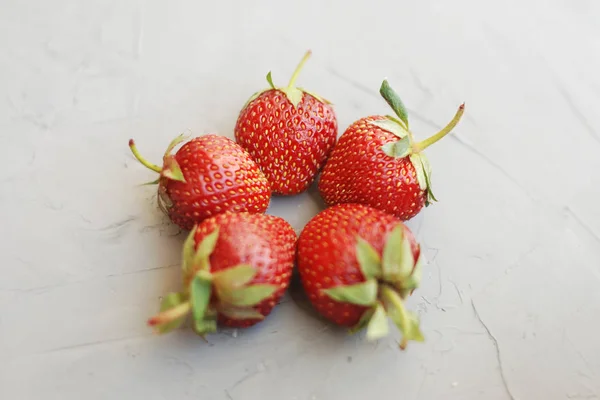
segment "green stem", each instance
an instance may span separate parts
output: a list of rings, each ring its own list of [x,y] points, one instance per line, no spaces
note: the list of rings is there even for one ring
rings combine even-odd
[[[383,299],[393,305],[401,314],[405,314],[406,312],[402,299],[395,289],[385,284],[381,286],[381,295]]]
[[[162,168],[156,165],[149,162],[144,158],[142,157],[137,148],[133,139],[130,139],[129,144],[129,146],[132,152],[135,157],[141,164],[154,171],[158,173],[162,173]]]
[[[381,295],[384,300],[390,303],[395,310],[398,314],[398,319],[393,318],[402,333],[402,337],[400,345],[400,349],[405,349],[408,343],[408,338],[405,330],[408,326],[409,320],[404,303],[401,298],[397,291],[387,285],[382,285],[381,291]]]
[[[389,304],[389,305],[386,309],[388,316],[391,318],[402,333],[402,339],[400,343],[400,348],[405,349],[409,340],[423,341],[423,338],[418,326],[414,326],[411,317],[407,311],[400,295],[395,289],[385,284],[381,288],[381,296],[383,300]]]
[[[459,108],[454,117],[443,129],[434,135],[420,142],[415,144],[413,148],[415,152],[419,152],[425,149],[438,141],[452,131],[452,130],[457,124],[461,118],[464,112],[464,102]]]
[[[311,55],[312,54],[311,50],[308,50],[305,54],[296,68],[288,84],[287,89],[290,89],[294,87],[296,79],[297,79],[300,72],[306,62]]]

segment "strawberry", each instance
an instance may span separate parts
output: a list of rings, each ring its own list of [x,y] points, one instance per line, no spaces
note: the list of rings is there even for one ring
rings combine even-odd
[[[420,284],[421,272],[421,250],[410,230],[397,218],[380,210],[360,204],[345,203],[328,208],[316,215],[305,227],[299,237],[297,248],[297,263],[301,281],[308,298],[316,310],[326,318],[338,325],[351,328],[351,332],[356,332],[366,327],[367,339],[375,340],[388,334],[387,316],[397,325],[403,336],[400,347],[405,348],[409,340],[424,341],[417,317],[405,309],[404,300]]]
[[[314,180],[317,173],[322,167],[335,143],[337,135],[337,120],[333,109],[328,101],[303,89],[295,87],[295,82],[302,67],[311,54],[310,50],[305,55],[295,71],[287,87],[275,87],[269,71],[267,78],[270,88],[254,94],[248,101],[240,113],[235,128],[235,139],[246,150],[258,164],[271,184],[274,193],[282,195],[292,195],[304,192]]]
[[[270,313],[289,285],[293,267],[296,238],[295,232],[285,220],[272,215],[227,212],[208,218],[193,229],[183,247],[183,291],[169,294],[162,299],[161,312],[148,320],[148,324],[156,329],[156,333],[166,333],[181,326],[188,313],[192,313],[195,331],[202,336],[216,331],[218,325],[243,328],[252,326],[264,319]]]
[[[164,154],[162,168],[147,161],[140,155],[133,140],[129,140],[129,146],[136,158],[146,167],[160,174],[159,178],[151,184],[158,184],[158,203],[160,208],[176,224],[185,230],[189,230],[196,224],[211,216],[228,211],[239,212],[264,213],[269,205],[271,195],[270,186],[266,178],[245,150],[228,138],[211,134],[194,138],[183,145],[173,156],[169,153],[184,140],[183,134],[172,141]]]
[[[453,129],[460,119],[464,111],[464,103],[460,106],[455,116],[449,124],[438,133],[420,142],[415,142],[413,135],[409,128],[406,110],[400,98],[384,79],[380,92],[398,117],[376,115],[359,119],[349,126],[339,139],[324,168],[318,186],[322,197],[328,205],[343,203],[359,203],[369,205],[395,215],[403,220],[409,220],[419,213],[424,205],[429,206],[432,201],[437,201],[431,190],[431,170],[429,162],[423,151],[429,146],[441,139]]]

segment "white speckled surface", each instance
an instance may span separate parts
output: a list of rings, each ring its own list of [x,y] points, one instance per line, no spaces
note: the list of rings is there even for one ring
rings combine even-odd
[[[235,399],[336,400],[368,397],[387,399],[596,399],[600,394],[600,188],[600,40],[600,4],[591,0],[503,1],[251,1],[0,1],[0,185],[0,399],[129,399]],[[376,92],[384,76],[402,93],[417,135],[430,135],[452,116],[459,102],[466,101],[467,113],[454,134],[427,151],[434,169],[435,192],[440,201],[409,224],[418,234],[430,261],[423,286],[409,302],[420,313],[427,342],[402,353],[395,349],[395,336],[374,344],[346,335],[306,314],[291,301],[281,304],[270,318],[254,329],[212,336],[208,345],[186,330],[156,338],[143,323],[158,308],[158,296],[178,287],[181,235],[156,210],[153,189],[136,186],[152,175],[132,159],[126,141],[133,136],[146,156],[157,161],[171,137],[188,129],[195,134],[218,132],[230,137],[239,109],[252,93],[265,86],[264,74],[271,69],[275,80],[284,83],[307,47],[315,53],[298,82],[335,102],[341,130],[361,116],[389,111]],[[321,206],[314,192],[272,203],[271,212],[288,218],[298,231]]]

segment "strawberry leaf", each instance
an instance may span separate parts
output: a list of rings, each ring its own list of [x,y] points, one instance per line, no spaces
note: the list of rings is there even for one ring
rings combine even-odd
[[[264,319],[264,316],[258,311],[252,308],[244,308],[227,306],[219,308],[219,312],[229,318],[234,319],[240,320],[257,319]]]
[[[376,279],[370,279],[366,281],[358,284],[346,286],[338,286],[323,290],[324,293],[332,299],[339,302],[345,302],[357,305],[368,306],[373,305],[377,299],[377,293],[378,287]]]
[[[414,153],[410,155],[410,160],[414,168],[415,168],[416,174],[420,189],[425,191],[428,187],[428,178],[426,178],[424,168],[422,163],[421,158],[424,154],[418,153]]]
[[[403,336],[400,346],[403,350],[406,346],[408,341],[411,340],[420,342],[424,341],[424,337],[419,327],[419,322],[418,318],[414,313],[407,311],[401,298],[394,290],[388,287],[383,287],[382,294],[386,302],[387,310],[387,314],[397,326]]]
[[[221,300],[230,305],[240,307],[244,307],[255,306],[271,296],[278,288],[278,285],[262,284],[258,284],[249,286],[229,291],[220,292]]]
[[[203,274],[200,273],[195,275],[191,283],[190,292],[190,299],[194,320],[197,322],[204,319],[207,309],[212,291],[212,286],[211,281],[202,276]]]
[[[384,144],[381,148],[383,152],[387,155],[391,157],[397,158],[401,158],[405,157],[411,153],[411,147],[410,138],[407,136],[396,142],[391,142]]]
[[[383,119],[371,121],[368,123],[374,126],[378,127],[383,130],[389,132],[402,139],[409,136],[408,132],[400,123],[393,119],[387,116],[387,119]]]
[[[206,319],[196,320],[194,323],[194,329],[196,333],[202,336],[203,336],[208,333],[212,333],[217,331],[217,323],[216,319],[212,318],[208,318],[210,319]]]
[[[193,263],[194,267],[198,267],[203,270],[208,270],[209,266],[209,257],[215,249],[219,234],[219,229],[217,226],[211,233],[204,237],[202,241],[198,246],[196,252],[194,256]]]
[[[313,92],[307,90],[303,88],[298,87],[298,89],[305,93],[310,95],[319,101],[326,104],[332,104],[332,102],[319,95],[318,95]]]
[[[266,76],[266,79],[270,87],[270,88],[275,89],[275,87],[272,78],[272,74],[270,70]]]
[[[282,88],[280,89],[286,96],[291,103],[292,103],[295,109],[302,100],[304,93],[303,91],[295,87],[289,87],[287,88]]]
[[[253,279],[257,273],[256,269],[250,265],[242,264],[231,268],[217,272],[213,274],[213,281],[216,286],[223,290],[231,290],[245,285]]]
[[[169,179],[176,181],[182,182],[186,182],[182,171],[176,159],[172,156],[166,156],[164,159],[164,165],[162,170],[161,175]]]
[[[431,172],[431,167],[428,159],[425,154],[421,153],[420,155],[420,159],[422,166],[427,188],[426,191],[426,206],[429,206],[432,201],[438,201],[433,194],[431,187],[431,178],[430,180]]]
[[[143,186],[148,186],[158,184],[160,182],[160,178],[157,178],[156,180],[148,182],[141,184]]]
[[[425,340],[419,326],[419,320],[416,314],[413,313],[404,309],[396,311],[392,308],[388,313],[393,321],[401,332],[403,336],[400,347],[403,349],[406,348],[407,342],[411,340],[413,341],[422,342]]]
[[[388,322],[386,316],[386,312],[383,306],[379,302],[375,307],[373,315],[370,320],[367,326],[367,331],[366,336],[368,340],[376,340],[386,336],[389,332],[389,327]]]
[[[356,253],[357,259],[361,269],[361,271],[366,279],[374,278],[378,278],[382,275],[381,262],[381,258],[375,249],[366,241],[360,237],[357,236]]]
[[[253,101],[266,91],[267,90],[263,90],[253,94],[246,102],[242,108],[243,111],[252,101]],[[270,90],[269,88],[268,90]]]
[[[169,155],[171,152],[177,145],[185,140],[185,136],[184,134],[180,134],[180,135],[173,139],[168,146],[164,154],[165,157],[169,156]]]
[[[400,274],[402,253],[400,244],[402,243],[404,235],[402,225],[398,224],[390,233],[387,238],[383,251],[382,260],[382,266],[384,278],[387,280],[394,280],[394,278]]]
[[[400,260],[398,276],[401,278],[404,278],[410,275],[414,268],[415,264],[414,256],[413,255],[410,241],[407,235],[403,235],[401,246],[394,251],[400,251],[400,255],[399,262]]]
[[[402,121],[398,119],[398,118],[388,114],[389,115],[385,115],[386,118],[395,122],[401,126],[404,129],[408,131],[405,126],[405,123]]]
[[[170,293],[163,297],[160,310],[163,316],[166,316],[166,321],[157,325],[156,331],[161,334],[167,333],[178,328],[182,325],[189,310],[189,303],[187,307],[181,305],[186,304],[186,301],[184,295],[180,293]]]
[[[366,326],[367,326],[375,311],[375,307],[370,307],[372,308],[367,309],[362,315],[358,323],[354,326],[349,329],[350,333],[353,334],[361,330]]]
[[[195,235],[197,230],[197,226],[195,226],[188,235],[184,243],[182,253],[182,270],[185,272],[189,272],[193,267],[194,251],[195,239]]]
[[[389,235],[385,244],[383,252],[383,267],[384,279],[389,282],[396,283],[409,276],[413,270],[415,263],[410,242],[408,236],[403,234],[403,224],[398,224]]]
[[[387,80],[384,80],[380,88],[380,93],[385,100],[390,106],[398,117],[404,122],[406,127],[408,127],[408,118],[406,109],[402,101],[397,93],[392,89]]]
[[[420,254],[418,259],[413,269],[411,274],[405,279],[401,280],[401,288],[411,291],[419,287],[421,281],[422,275],[422,254]]]

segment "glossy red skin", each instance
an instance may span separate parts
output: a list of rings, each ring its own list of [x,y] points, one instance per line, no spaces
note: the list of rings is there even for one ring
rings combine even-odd
[[[207,219],[198,226],[194,239],[197,247],[200,242],[218,226],[219,234],[215,249],[210,258],[210,271],[215,272],[227,269],[242,264],[249,264],[257,269],[257,274],[249,284],[263,283],[279,285],[279,289],[272,295],[254,308],[264,316],[269,314],[284,294],[290,283],[293,268],[297,235],[290,224],[281,218],[272,215],[256,214],[250,214],[245,213],[226,213]],[[238,320],[219,315],[218,320],[219,324],[231,327],[243,328],[251,326],[261,321],[257,319],[250,319]]]
[[[409,237],[414,258],[417,259],[420,253],[420,248],[410,230],[396,217],[379,210],[359,204],[341,204],[329,208],[316,215],[306,226],[299,236],[297,248],[297,264],[303,286],[308,298],[319,313],[337,325],[348,327],[356,325],[367,308],[347,303],[333,301],[320,290],[340,285],[350,285],[366,281],[356,258],[356,236],[358,235],[371,244],[381,256],[388,234],[400,223],[404,228],[404,234]]]
[[[283,92],[273,89],[262,93],[241,111],[235,127],[235,137],[237,142],[248,151],[264,173],[271,184],[273,192],[282,195],[293,195],[305,191],[314,180],[317,173],[322,167],[335,143],[337,134],[337,121],[333,108],[329,105],[320,101],[311,95],[305,93],[296,109]]]
[[[175,154],[175,158],[182,170],[186,183],[162,177],[159,187],[159,194],[168,203],[172,203],[172,207],[167,207],[167,212],[171,220],[183,229],[190,230],[198,223],[209,217],[226,211],[239,212],[264,213],[268,208],[271,195],[270,186],[266,178],[245,150],[228,138],[211,134],[194,138],[183,145]]]
[[[425,204],[426,194],[419,186],[415,169],[409,158],[394,158],[385,154],[381,149],[384,144],[397,141],[398,137],[391,133],[368,123],[371,121],[384,119],[384,116],[371,116],[358,120],[348,127],[333,150],[322,172],[318,187],[321,195],[328,205],[344,203],[358,203],[368,205],[390,213],[405,221],[411,219],[419,213]]]

